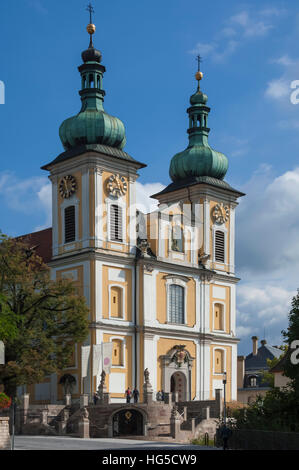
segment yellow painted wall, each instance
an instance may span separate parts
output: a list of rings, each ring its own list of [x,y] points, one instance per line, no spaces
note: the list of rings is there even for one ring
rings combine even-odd
[[[231,329],[230,314],[230,298],[231,294],[230,287],[228,286],[223,286],[215,284],[210,284],[210,327],[212,331],[213,326],[214,306],[214,302],[220,303],[225,305],[225,331],[226,333],[230,333]],[[220,287],[225,291],[225,298],[224,300],[220,298],[214,297],[213,296],[213,286]]]
[[[133,388],[132,362],[132,336],[121,335],[117,334],[103,334],[103,342],[110,342],[110,338],[117,336],[126,339],[125,350],[125,367],[111,367],[111,374],[116,373],[124,373],[126,378],[125,385],[125,390],[121,390],[117,393],[112,393],[111,396],[113,398],[125,398],[125,391],[128,387]],[[106,382],[108,393],[109,391],[109,373],[106,376]]]
[[[124,304],[124,319],[128,321],[132,321],[132,273],[130,269],[122,268],[117,268],[110,266],[103,265],[102,271],[103,293],[102,299],[103,311],[103,318],[108,319],[109,317],[109,286],[115,285],[120,286],[124,288],[125,295]],[[119,270],[120,269],[125,272],[125,282],[115,281],[109,281],[108,273],[111,268],[111,270],[115,269]]]
[[[211,366],[210,387],[210,398],[213,399],[212,392],[213,388],[213,380],[223,380],[223,374],[218,374],[214,373],[215,368],[214,357],[214,349],[226,350],[226,361],[224,364],[224,369],[227,373],[227,378],[226,395],[227,401],[231,401],[231,379],[232,381],[231,372],[231,366],[232,350],[231,346],[222,346],[224,345],[219,346],[214,344],[210,348],[210,362]]]

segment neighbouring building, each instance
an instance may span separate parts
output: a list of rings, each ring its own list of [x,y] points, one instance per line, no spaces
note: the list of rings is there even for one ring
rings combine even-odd
[[[142,397],[143,371],[148,369],[154,391],[178,392],[180,401],[214,399],[216,389],[222,388],[223,372],[227,372],[227,401],[237,399],[236,286],[239,280],[235,273],[235,214],[238,198],[244,195],[224,181],[228,166],[227,156],[211,148],[208,141],[208,96],[200,90],[201,71],[196,73],[197,87],[187,110],[189,126],[187,131],[189,140],[188,147],[170,160],[170,184],[159,193],[151,196],[159,202],[159,209],[149,215],[136,210],[136,183],[138,171],[147,166],[124,151],[126,141],[124,124],[121,120],[108,114],[103,107],[104,98],[102,54],[93,45],[94,25],[90,24],[88,30],[90,37],[89,48],[82,53],[83,64],[79,66],[81,81],[80,97],[82,104],[80,112],[61,123],[59,134],[65,151],[41,168],[49,173],[52,186],[52,228],[28,236],[51,268],[53,279],[66,278],[74,282],[79,292],[86,297],[90,310],[90,334],[84,345],[74,345],[73,362],[66,372],[73,375],[77,382],[72,396],[77,397],[83,393],[93,395],[100,383],[101,367],[95,367],[97,347],[103,343],[112,343],[112,367],[106,381],[112,403],[125,401],[124,392],[128,386],[139,388]],[[59,383],[60,376],[54,374],[42,383],[26,387],[32,403],[60,403],[63,399],[63,388]],[[81,354],[82,346],[89,347],[89,354]]]
[[[262,380],[262,373],[270,370],[267,360],[272,360],[275,358],[279,358],[283,353],[283,351],[277,347],[268,345],[266,340],[261,340],[261,346],[258,348],[258,337],[253,335],[252,341],[253,350],[248,356],[238,356],[238,400],[239,402],[248,404],[255,400],[258,395],[264,396],[269,389],[270,391],[270,384]]]
[[[281,358],[275,366],[270,369],[270,372],[273,373],[274,377],[274,386],[280,388],[286,387],[291,381],[291,379],[290,378],[285,376],[284,373],[284,367],[286,363],[286,361],[291,359],[290,358],[288,352],[281,357]]]

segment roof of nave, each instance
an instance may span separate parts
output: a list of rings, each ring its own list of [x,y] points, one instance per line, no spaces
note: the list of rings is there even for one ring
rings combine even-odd
[[[268,368],[267,359],[272,360],[274,357],[279,358],[283,353],[283,351],[277,347],[271,346],[266,343],[260,346],[256,355],[252,353],[246,356],[245,363],[245,371],[252,370],[256,370],[264,368]]]
[[[52,257],[52,228],[48,228],[43,230],[23,235],[16,239],[21,240],[25,243],[28,244],[29,248],[34,248],[35,253],[43,259],[44,263],[50,262]]]

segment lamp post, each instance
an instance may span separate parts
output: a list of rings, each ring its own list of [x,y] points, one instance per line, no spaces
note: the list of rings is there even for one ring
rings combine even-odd
[[[224,426],[226,426],[226,388],[227,378],[227,374],[225,370],[223,373],[223,378],[224,394],[224,410],[223,414],[224,422]]]

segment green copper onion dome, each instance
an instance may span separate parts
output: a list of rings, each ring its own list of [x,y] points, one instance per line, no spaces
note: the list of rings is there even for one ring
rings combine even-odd
[[[190,177],[210,176],[222,180],[227,172],[228,166],[228,160],[225,155],[211,148],[208,142],[208,135],[210,130],[207,126],[207,120],[210,109],[206,104],[208,97],[200,89],[199,83],[204,75],[199,71],[195,74],[198,81],[198,87],[196,93],[190,97],[190,102],[191,106],[187,111],[189,115],[189,127],[188,131],[189,137],[189,145],[185,150],[175,155],[171,160],[169,173],[171,178],[174,182],[180,181]]]
[[[59,131],[60,138],[65,149],[66,150],[85,144],[101,144],[116,148],[121,149],[125,146],[126,141],[124,124],[119,119],[108,114],[104,111],[103,104],[105,92],[102,88],[102,83],[103,75],[106,69],[101,63],[102,57],[101,52],[95,49],[92,42],[92,36],[96,29],[93,24],[89,24],[86,29],[90,35],[90,41],[89,48],[82,53],[83,64],[78,69],[81,75],[82,81],[82,86],[79,92],[81,97],[82,105],[80,112],[77,115],[67,119],[61,124]]]

